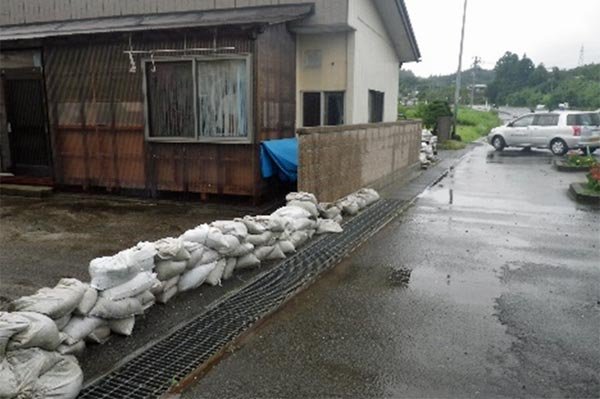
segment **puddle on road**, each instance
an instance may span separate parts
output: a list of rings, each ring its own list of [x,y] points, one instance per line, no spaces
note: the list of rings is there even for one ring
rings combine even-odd
[[[523,149],[519,150],[515,149],[516,150],[505,150],[501,152],[493,151],[494,150],[488,152],[486,158],[486,163],[511,164],[552,164],[553,156],[550,152],[542,150],[529,150]]]

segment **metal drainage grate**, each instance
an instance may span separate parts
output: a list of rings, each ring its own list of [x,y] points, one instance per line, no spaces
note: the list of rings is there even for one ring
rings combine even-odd
[[[259,276],[246,286],[219,301],[205,312],[128,362],[83,389],[78,398],[155,398],[167,392],[175,382],[184,378],[195,370],[265,315],[275,310],[296,292],[323,271],[331,267],[393,219],[402,209],[404,202],[397,200],[381,200],[344,224],[344,233],[337,235],[327,235],[311,243],[273,269]]]

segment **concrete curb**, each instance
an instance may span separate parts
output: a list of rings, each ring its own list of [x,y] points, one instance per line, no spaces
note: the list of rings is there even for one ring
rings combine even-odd
[[[572,183],[569,188],[569,192],[574,199],[578,202],[588,204],[596,205],[600,205],[600,193],[591,193],[587,188],[585,183]]]

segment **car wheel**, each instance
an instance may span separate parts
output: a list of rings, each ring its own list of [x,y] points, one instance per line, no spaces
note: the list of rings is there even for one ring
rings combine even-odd
[[[562,156],[566,154],[568,150],[568,147],[566,143],[561,139],[555,139],[551,141],[550,145],[550,149],[554,156]]]
[[[502,136],[494,136],[492,140],[492,145],[495,149],[497,151],[502,151],[506,146],[505,140],[504,140]]]

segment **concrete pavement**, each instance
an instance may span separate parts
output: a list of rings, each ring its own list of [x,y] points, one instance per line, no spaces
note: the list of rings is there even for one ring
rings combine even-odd
[[[489,153],[490,147],[483,145],[468,153],[456,168],[436,186],[422,194],[416,204],[266,322],[249,337],[240,348],[217,365],[183,396],[187,398],[212,397],[438,397],[450,398],[501,397],[600,397],[600,346],[597,338],[600,324],[600,213],[572,201],[566,193],[570,182],[584,180],[584,174],[564,174],[553,171],[548,151]],[[410,185],[399,191],[389,190],[385,195],[405,198]]]

